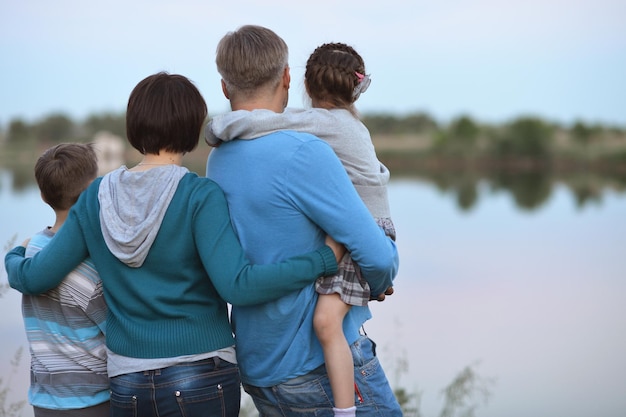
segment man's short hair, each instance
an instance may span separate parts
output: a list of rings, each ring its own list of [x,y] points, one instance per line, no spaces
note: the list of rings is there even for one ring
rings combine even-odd
[[[220,41],[217,46],[216,59],[217,69],[231,94],[241,93],[249,94],[259,88],[268,85],[276,86],[280,81],[284,70],[288,65],[288,48],[284,40],[271,30],[264,27],[252,25],[245,25],[235,31],[227,33]]]

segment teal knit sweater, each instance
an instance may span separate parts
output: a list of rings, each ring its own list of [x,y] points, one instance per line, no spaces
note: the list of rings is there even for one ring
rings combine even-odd
[[[129,267],[110,253],[102,236],[99,214],[98,189],[101,179],[97,179],[81,196],[72,209],[64,225],[49,244],[32,258],[24,259],[24,247],[16,247],[6,255],[5,262],[11,286],[25,294],[39,294],[57,286],[66,275],[87,256],[91,257],[101,277],[109,310],[106,339],[108,348],[117,354],[139,358],[165,358],[213,351],[235,344],[228,318],[227,302],[237,305],[252,305],[269,301],[311,284],[318,276],[336,273],[337,267],[334,255],[328,247],[272,265],[249,265],[231,225],[227,204],[222,190],[211,180],[189,173],[182,178],[168,208],[157,236],[143,265],[138,268]]]

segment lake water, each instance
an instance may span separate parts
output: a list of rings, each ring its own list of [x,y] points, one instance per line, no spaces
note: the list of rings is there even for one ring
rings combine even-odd
[[[474,372],[477,391],[483,389],[490,394],[486,403],[483,395],[474,396],[475,417],[623,417],[626,413],[626,195],[605,190],[596,202],[579,207],[573,194],[564,186],[554,185],[547,200],[535,210],[519,209],[510,194],[479,186],[477,203],[469,210],[460,210],[453,196],[415,178],[395,178],[390,185],[391,207],[398,234],[401,268],[395,284],[396,293],[384,302],[371,305],[375,318],[364,327],[378,345],[379,356],[393,385],[403,387],[410,393],[421,393],[420,409],[423,417],[438,417],[444,401],[442,390],[468,365]],[[53,221],[52,211],[42,203],[35,185],[17,191],[12,188],[10,173],[0,172],[0,242],[7,242],[16,234],[17,244]],[[9,290],[0,297],[0,374],[3,383],[11,383],[11,400],[25,399],[28,382],[28,355],[26,349],[17,369],[11,366],[11,358],[20,346],[27,347],[21,320],[19,293]],[[28,405],[22,415],[33,415]]]

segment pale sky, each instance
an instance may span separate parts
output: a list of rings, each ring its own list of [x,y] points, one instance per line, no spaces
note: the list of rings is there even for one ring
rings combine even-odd
[[[315,2],[239,0],[214,1],[194,0],[123,0],[95,1],[0,0],[0,126],[5,126],[16,116],[32,122],[57,111],[79,120],[92,113],[124,111],[130,91],[142,78],[162,70],[187,76],[200,88],[212,115],[228,111],[228,103],[222,95],[214,61],[216,44],[225,33],[245,24],[258,24],[271,28],[289,44],[292,75],[290,107],[303,107],[302,75],[306,59],[316,46],[329,41],[349,43],[362,55],[373,82],[356,104],[361,113],[427,113],[442,123],[464,114],[480,121],[498,123],[529,115],[567,124],[578,119],[626,127],[626,2],[622,0],[445,0],[424,2],[420,0],[352,1],[319,0]]]

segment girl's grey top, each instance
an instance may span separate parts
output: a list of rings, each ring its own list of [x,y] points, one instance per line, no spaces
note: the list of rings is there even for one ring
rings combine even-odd
[[[251,111],[239,110],[216,116],[210,121],[205,130],[205,141],[212,146],[218,146],[221,141],[228,141],[236,139],[254,139],[281,130],[291,130],[310,133],[327,142],[333,149],[345,168],[359,195],[375,218],[391,218],[387,190],[390,175],[389,171],[378,159],[369,132],[364,124],[347,109],[334,109],[328,110],[319,108],[305,109],[287,109],[281,113],[277,113],[270,110],[260,109]]]

